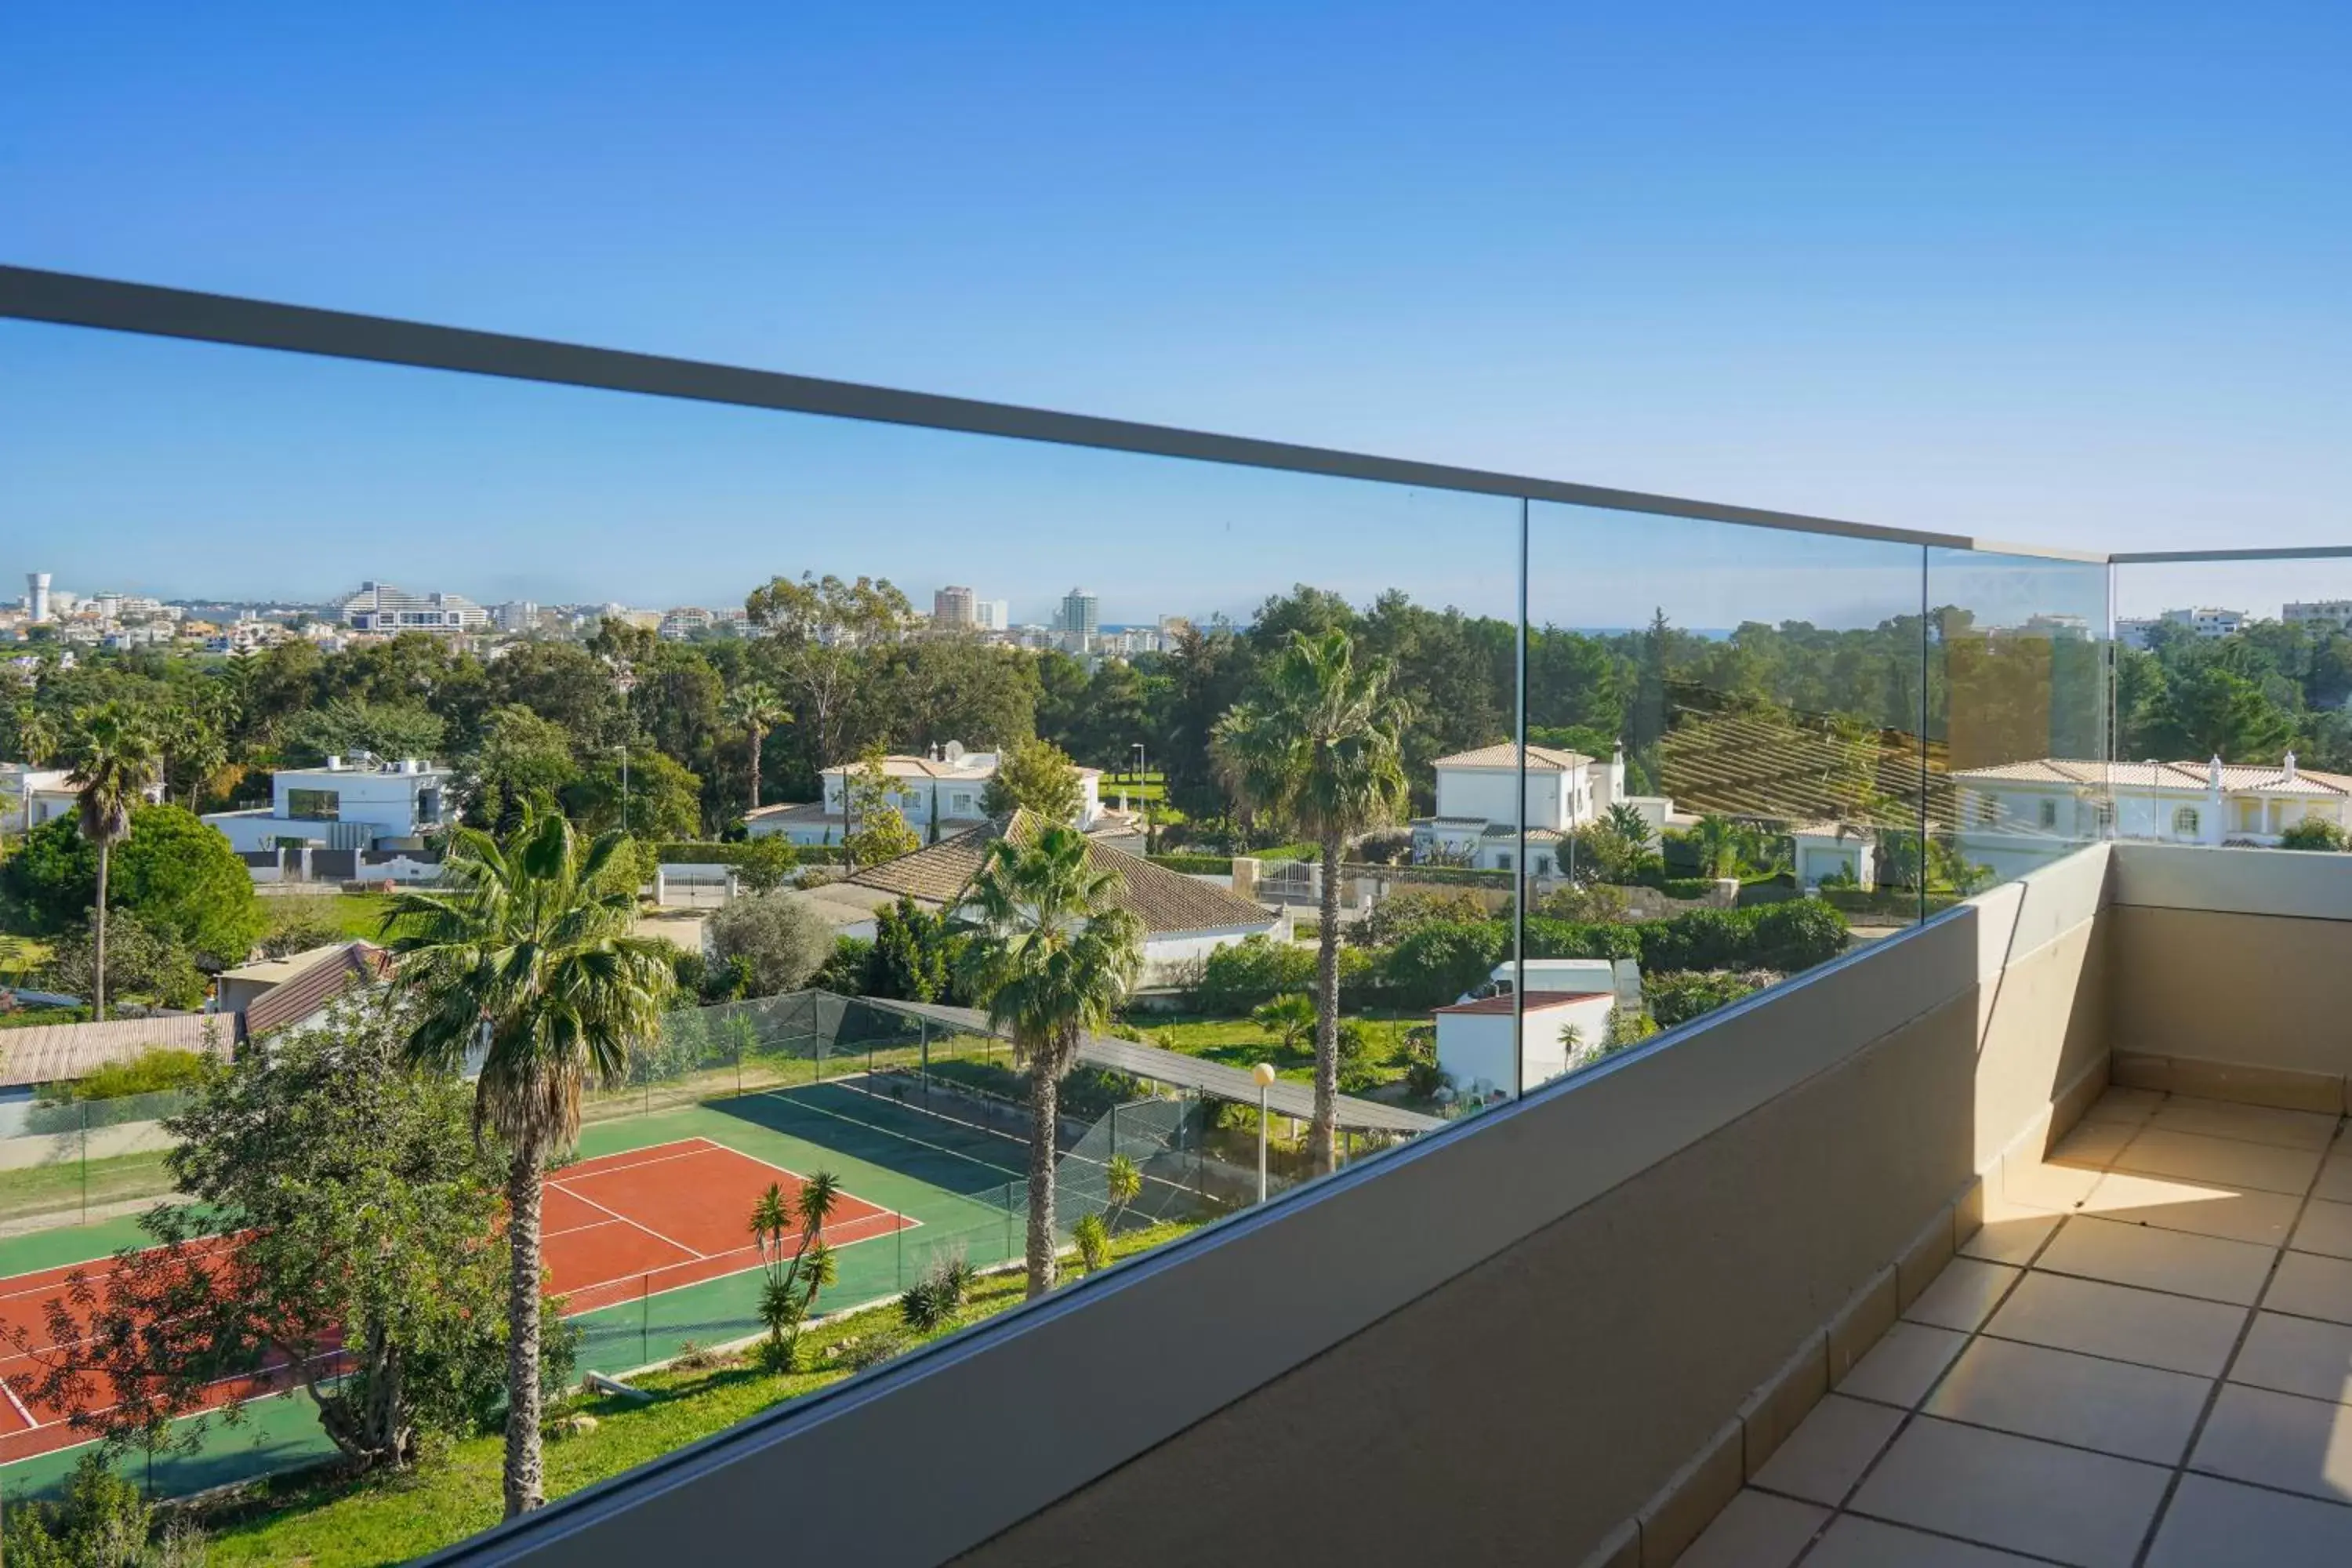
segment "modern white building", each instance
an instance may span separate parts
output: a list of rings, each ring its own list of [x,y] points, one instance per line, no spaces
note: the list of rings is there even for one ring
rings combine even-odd
[[[414,630],[439,633],[464,633],[484,630],[489,623],[488,614],[474,602],[460,595],[439,593],[415,595],[390,584],[370,581],[342,602],[340,616],[352,630],[387,635]]]
[[[698,633],[707,633],[716,626],[716,618],[710,610],[698,606],[677,606],[663,612],[656,628],[657,636],[667,640],[684,640]]]
[[[2249,619],[2244,611],[2208,606],[2166,609],[2156,617],[2119,619],[2116,624],[2117,639],[2129,647],[2144,649],[2149,646],[2154,629],[2160,625],[2183,626],[2200,638],[2216,639],[2232,635],[2242,629]]]
[[[2285,829],[2308,817],[2352,826],[2352,775],[2303,770],[2291,752],[2280,765],[2229,765],[2215,757],[2205,763],[2125,763],[2043,758],[1956,773],[1957,849],[1969,863],[1988,866],[2004,879],[2017,876],[2101,837],[2198,845],[2247,844],[2275,847]]]
[[[407,847],[454,820],[453,770],[419,760],[382,761],[363,754],[330,758],[323,767],[278,771],[272,775],[272,805],[268,807],[206,815],[203,819],[222,832],[235,849],[246,855],[291,847],[320,847],[341,850]]]
[[[1412,823],[1415,861],[1509,870],[1517,852],[1522,800],[1518,788],[1519,753],[1515,744],[1502,742],[1435,760],[1435,813]],[[1607,814],[1612,805],[1625,804],[1641,812],[1654,832],[1663,829],[1673,805],[1668,797],[1628,795],[1622,745],[1606,763],[1570,750],[1528,746],[1523,802],[1530,872],[1538,877],[1561,874],[1564,838]]]
[[[1002,598],[991,599],[976,599],[973,604],[974,626],[980,630],[1003,634],[1011,629],[1009,601]]]
[[[1074,587],[1063,598],[1056,629],[1064,633],[1090,637],[1099,630],[1098,597],[1084,588]]]
[[[74,816],[78,808],[78,794],[70,783],[70,769],[36,768],[23,763],[0,763],[0,831],[26,832],[58,817]],[[160,782],[144,792],[150,804],[161,803],[163,795]]]
[[[1869,829],[1832,820],[1796,825],[1790,829],[1792,844],[1792,874],[1799,888],[1806,892],[1817,891],[1824,882],[1850,885],[1866,890],[1876,887],[1875,835]]]
[[[512,635],[522,635],[540,630],[542,623],[541,607],[531,601],[509,601],[492,607],[488,613],[493,626],[499,631]]]
[[[959,833],[986,820],[982,799],[1002,760],[1001,752],[969,751],[952,741],[922,756],[891,754],[882,759],[883,770],[891,781],[889,803],[927,843]],[[745,828],[751,837],[783,836],[798,846],[823,846],[841,843],[847,822],[848,780],[860,771],[859,765],[837,765],[824,772],[824,800],[764,806],[745,815]],[[1092,828],[1102,816],[1099,769],[1078,768],[1083,802],[1076,827]]]
[[[1434,1010],[1438,1067],[1451,1080],[1457,1094],[1473,1100],[1522,1093],[1564,1073],[1606,1047],[1618,995],[1613,988],[1576,990],[1528,990],[1516,1036],[1514,997],[1507,994],[1453,1004]]]

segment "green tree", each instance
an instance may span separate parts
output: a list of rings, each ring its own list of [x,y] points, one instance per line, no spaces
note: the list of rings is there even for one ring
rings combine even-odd
[[[510,1256],[505,1504],[509,1518],[543,1501],[541,1363],[541,1204],[546,1161],[577,1139],[581,1094],[590,1084],[625,1079],[632,1051],[655,1037],[674,982],[665,942],[631,936],[637,898],[627,838],[609,832],[584,845],[563,817],[528,821],[501,841],[462,827],[444,865],[448,891],[404,893],[386,918],[401,989],[419,1001],[406,1047],[413,1060],[454,1074],[480,1048],[476,1119],[497,1133],[507,1152],[506,1191]]]
[[[142,805],[132,812],[129,834],[115,854],[113,900],[135,912],[151,924],[172,931],[198,955],[225,967],[243,963],[268,928],[268,918],[244,863],[219,831],[180,806]]]
[[[777,891],[736,899],[711,915],[704,927],[713,958],[719,966],[737,966],[742,978],[744,996],[778,995],[807,985],[835,952],[835,931],[809,905],[786,892]]]
[[[622,828],[648,843],[688,841],[700,837],[700,780],[680,763],[659,751],[631,749],[625,771],[618,755],[602,757],[561,793],[565,807],[587,832],[599,833]]]
[[[2151,740],[2157,748],[2176,760],[2194,761],[2218,754],[2225,763],[2242,764],[2276,762],[2293,737],[2293,720],[2254,681],[2213,661],[2173,677],[2159,698],[2153,715]]]
[[[110,1445],[199,1447],[225,1373],[259,1363],[274,1368],[255,1384],[231,1381],[224,1419],[238,1420],[245,1399],[289,1386],[301,1389],[339,1452],[357,1468],[410,1466],[426,1434],[469,1431],[498,1398],[505,1353],[499,1303],[506,1291],[506,1256],[490,1242],[499,1220],[499,1160],[473,1132],[466,1086],[454,1077],[421,1072],[404,1059],[400,1020],[371,1000],[341,1005],[327,1019],[205,1073],[188,1107],[164,1122],[173,1141],[165,1159],[182,1199],[140,1216],[148,1241],[118,1253],[100,1283],[79,1276],[49,1307],[44,1341],[70,1350],[48,1352],[38,1393]],[[234,1248],[217,1244],[221,1215],[237,1215],[244,1237]]]
[[[94,944],[91,993],[94,1020],[105,1019],[107,904],[110,867],[114,846],[130,833],[132,811],[159,777],[155,743],[138,713],[118,701],[77,713],[69,750],[70,770],[66,783],[77,792],[77,818],[83,837],[96,847],[98,858],[93,919]]]
[[[798,581],[779,575],[747,596],[745,608],[751,622],[761,630],[765,662],[775,673],[796,716],[796,730],[812,761],[819,763],[856,751],[849,733],[850,710],[866,673],[866,657],[905,637],[918,623],[908,597],[886,579],[860,577],[852,582],[804,574]]]
[[[308,710],[289,717],[281,730],[281,745],[289,763],[313,765],[329,756],[365,752],[381,759],[431,758],[441,750],[446,732],[444,721],[420,706],[339,700],[321,709]]]
[[[1058,1089],[1088,1034],[1107,1029],[1140,971],[1143,932],[1139,918],[1112,901],[1120,885],[1116,873],[1094,869],[1085,836],[1071,828],[1054,825],[1026,846],[1003,837],[993,841],[972,888],[970,906],[976,931],[966,949],[967,993],[981,1000],[992,1028],[1007,1035],[1030,1079],[1032,1122],[1026,1255],[1028,1295],[1041,1296],[1055,1283],[1055,1161],[1058,1151]]]
[[[149,924],[131,910],[118,909],[109,918],[106,978],[117,995],[141,997],[172,1008],[192,1008],[202,1005],[207,984],[188,946],[171,930]],[[70,930],[53,942],[42,971],[51,989],[89,997],[96,994],[98,956],[93,910],[93,921]]]
[[[781,887],[798,863],[798,850],[792,841],[781,834],[767,834],[750,838],[735,864],[740,881],[757,894],[771,892]]]
[[[993,818],[1024,807],[1053,822],[1076,826],[1083,805],[1083,786],[1073,759],[1050,742],[1039,740],[1016,744],[1003,754],[982,797],[982,810]]]
[[[471,798],[467,816],[472,825],[497,832],[509,831],[527,815],[546,815],[556,809],[560,790],[578,775],[571,737],[560,725],[520,705],[510,705],[492,710],[484,723],[480,744],[465,759],[464,771]]]
[[[1281,1047],[1286,1051],[1295,1048],[1300,1040],[1313,1034],[1319,1012],[1313,997],[1304,993],[1289,993],[1274,998],[1252,1009],[1251,1021],[1266,1033],[1276,1037]]]
[[[91,1449],[77,1461],[62,1497],[56,1501],[35,1500],[10,1502],[5,1518],[5,1556],[13,1568],[136,1568],[148,1560],[153,1512],[137,1485],[113,1470],[108,1452]]]
[[[1612,805],[1605,815],[1608,826],[1638,852],[1645,853],[1651,849],[1656,837],[1646,817],[1636,808],[1627,803],[1620,802]]]
[[[802,1183],[789,1197],[772,1183],[756,1203],[750,1225],[764,1276],[758,1311],[769,1333],[761,1347],[761,1361],[769,1371],[782,1375],[796,1370],[798,1339],[821,1290],[837,1279],[837,1262],[822,1234],[840,1199],[840,1183],[836,1176],[821,1169]]]
[[[877,912],[876,936],[868,958],[864,994],[871,996],[934,1003],[947,999],[958,939],[945,915],[926,910],[910,898],[903,897]]]
[[[1408,793],[1397,738],[1408,715],[1391,689],[1392,671],[1385,658],[1358,660],[1350,635],[1337,627],[1315,637],[1295,632],[1268,666],[1255,697],[1235,706],[1215,728],[1215,748],[1244,801],[1319,842],[1322,870],[1318,932],[1317,1063],[1309,1145],[1318,1171],[1336,1170],[1340,868],[1348,839],[1394,819]]]
[[[893,801],[895,784],[884,766],[882,754],[877,748],[866,753],[856,769],[845,777],[847,816],[843,846],[851,867],[870,867],[913,853],[923,846]]]
[[[749,773],[748,810],[757,810],[761,803],[761,756],[766,734],[779,725],[790,721],[793,716],[772,687],[755,681],[738,687],[727,696],[724,711],[728,724],[745,732]]]

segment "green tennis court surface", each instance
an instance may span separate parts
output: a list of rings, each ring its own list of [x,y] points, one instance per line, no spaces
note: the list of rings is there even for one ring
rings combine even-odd
[[[838,1081],[753,1093],[590,1124],[583,1130],[577,1153],[590,1159],[699,1136],[794,1172],[831,1171],[851,1194],[915,1220],[913,1226],[837,1248],[838,1279],[819,1302],[821,1311],[838,1310],[898,1293],[937,1258],[959,1253],[981,1268],[1018,1258],[1024,1247],[1027,1142],[983,1123],[990,1116],[940,1116]],[[580,1370],[617,1373],[669,1358],[689,1341],[707,1345],[757,1334],[760,1272],[751,1270],[665,1291],[651,1289],[637,1300],[580,1315]],[[156,1495],[180,1495],[331,1455],[306,1396],[296,1394],[253,1402],[235,1426],[214,1417],[197,1453],[160,1453],[151,1468]],[[147,1239],[134,1217],[0,1238],[0,1277],[97,1259]],[[68,1448],[0,1468],[0,1489],[16,1498],[49,1487],[68,1472],[79,1451]],[[143,1455],[126,1458],[126,1474],[146,1475]]]

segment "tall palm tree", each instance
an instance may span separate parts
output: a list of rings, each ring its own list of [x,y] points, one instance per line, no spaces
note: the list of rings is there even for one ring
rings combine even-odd
[[[994,841],[971,891],[967,915],[976,931],[965,953],[971,992],[983,999],[991,1026],[1008,1035],[1029,1076],[1033,1123],[1026,1248],[1028,1296],[1050,1291],[1055,1280],[1055,1169],[1059,1081],[1075,1064],[1085,1036],[1106,1028],[1140,972],[1143,929],[1138,916],[1110,901],[1121,885],[1116,872],[1095,870],[1082,833],[1054,824],[1024,845],[1009,834]]]
[[[1350,635],[1335,627],[1317,636],[1296,630],[1265,671],[1257,695],[1233,707],[1213,731],[1213,752],[1244,804],[1317,839],[1321,859],[1314,1108],[1308,1140],[1317,1170],[1327,1173],[1336,1167],[1339,1058],[1339,921],[1341,861],[1349,839],[1394,819],[1408,797],[1399,738],[1408,715],[1405,704],[1392,690],[1392,667],[1384,657],[1357,658]]]
[[[129,834],[132,811],[159,776],[158,751],[153,736],[138,712],[121,702],[110,702],[77,712],[68,748],[71,770],[66,783],[77,792],[79,831],[99,851],[94,925],[93,1019],[105,1017],[106,937],[110,848]]]
[[[583,1088],[622,1079],[635,1044],[653,1036],[672,985],[665,942],[629,935],[636,907],[633,844],[615,831],[583,845],[563,817],[524,819],[503,841],[471,829],[457,829],[444,867],[450,891],[405,893],[383,919],[400,986],[419,1002],[407,1051],[419,1063],[455,1073],[482,1048],[475,1115],[501,1139],[509,1154],[509,1331],[504,1504],[509,1518],[543,1502],[541,1411],[541,1200],[546,1161],[577,1138]]]
[[[737,688],[726,700],[724,717],[730,725],[746,731],[749,749],[750,809],[757,810],[761,803],[761,751],[765,734],[778,725],[791,721],[792,715],[773,689],[762,682],[753,681]]]

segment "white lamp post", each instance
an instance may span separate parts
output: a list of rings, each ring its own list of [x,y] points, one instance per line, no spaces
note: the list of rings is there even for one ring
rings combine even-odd
[[[1266,1200],[1268,1185],[1268,1134],[1270,1123],[1268,1110],[1269,1090],[1276,1077],[1276,1069],[1269,1064],[1261,1062],[1254,1068],[1252,1076],[1259,1089],[1260,1123],[1258,1145],[1257,1200],[1261,1205]]]

